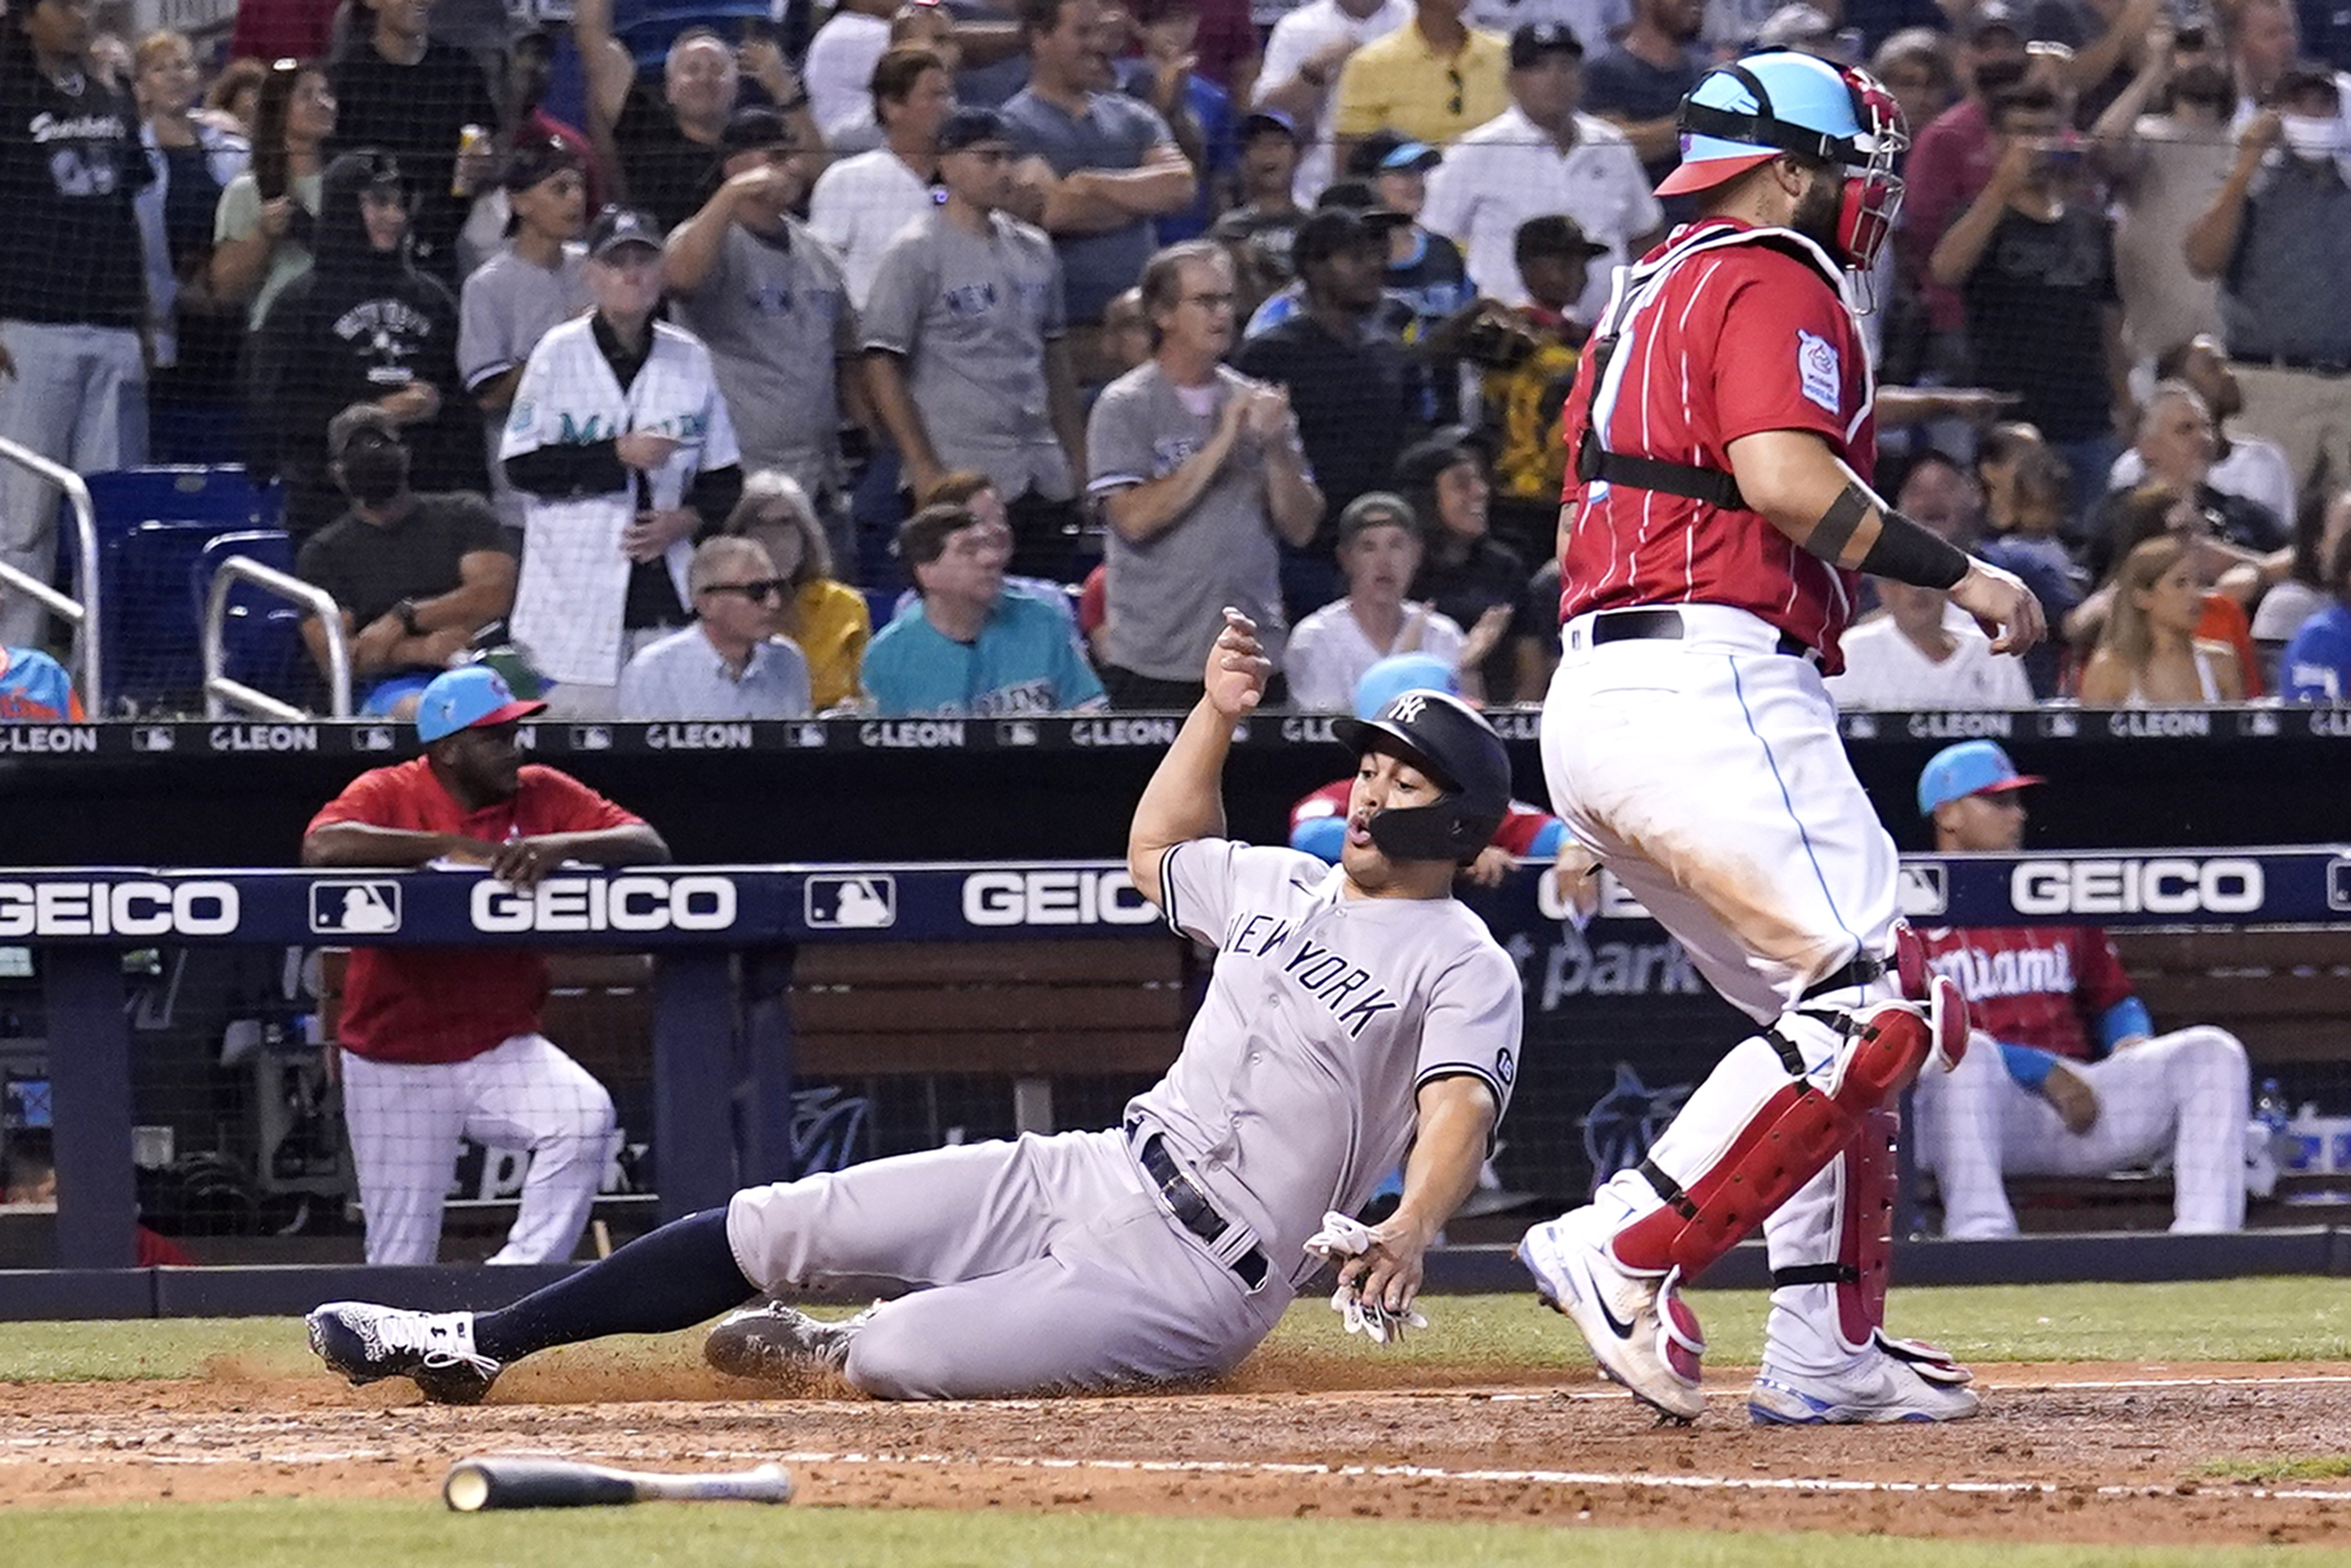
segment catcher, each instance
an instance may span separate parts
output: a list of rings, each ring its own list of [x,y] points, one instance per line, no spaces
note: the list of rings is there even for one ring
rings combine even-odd
[[[350,1301],[320,1306],[307,1318],[311,1347],[356,1384],[404,1375],[435,1402],[477,1401],[507,1364],[538,1350],[604,1335],[682,1330],[754,1298],[834,1287],[907,1292],[843,1323],[823,1323],[772,1301],[735,1312],[714,1330],[705,1352],[722,1370],[775,1374],[821,1364],[878,1398],[972,1398],[1088,1391],[1224,1375],[1259,1343],[1324,1256],[1341,1258],[1339,1307],[1377,1341],[1413,1319],[1426,1248],[1475,1181],[1516,1075],[1522,1011],[1517,968],[1478,918],[1450,896],[1456,871],[1489,841],[1510,800],[1510,760],[1495,731],[1456,697],[1417,689],[1395,697],[1375,719],[1334,726],[1359,758],[1340,862],[1224,840],[1219,779],[1234,724],[1258,707],[1270,670],[1249,620],[1227,609],[1198,702],[1144,792],[1131,822],[1128,862],[1134,883],[1180,932],[1217,946],[1222,956],[1176,1063],[1112,1129],[932,1150],[737,1194],[729,1205],[669,1224],[575,1276],[492,1313],[431,1313]],[[1406,1176],[1400,1207],[1376,1228],[1346,1220],[1401,1158]]]

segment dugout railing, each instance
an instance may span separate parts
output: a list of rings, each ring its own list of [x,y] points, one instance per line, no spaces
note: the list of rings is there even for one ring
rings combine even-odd
[[[70,543],[78,600],[6,562],[0,562],[0,587],[32,598],[67,624],[72,634],[71,667],[84,710],[94,718],[104,716],[106,628],[99,588],[99,568],[96,513],[89,486],[80,475],[13,441],[0,438],[0,461],[26,469],[60,488],[71,522]]]
[[[1113,862],[698,866],[568,872],[523,897],[473,872],[386,873],[94,868],[0,872],[0,941],[31,948],[47,1007],[48,1094],[57,1180],[55,1270],[0,1273],[0,1316],[273,1311],[360,1285],[356,1268],[134,1269],[134,1124],[126,948],[481,943],[652,953],[652,1134],[662,1217],[687,1214],[785,1170],[797,1051],[791,1009],[769,1005],[789,988],[798,952],[837,945],[883,951],[912,941],[998,945],[1006,955],[1040,943],[1174,942]],[[1907,858],[1903,907],[1920,922],[1982,925],[2086,921],[2132,931],[2199,927],[2339,933],[2351,919],[2351,848]],[[1529,1047],[1512,1116],[1550,1121],[1589,1103],[1577,1075],[1605,1074],[1625,1007],[1688,1034],[1680,1061],[1659,1071],[1699,1071],[1736,1023],[1675,967],[1671,954],[1640,956],[1663,934],[1616,894],[1581,936],[1561,925],[1533,867],[1473,901],[1527,975]],[[2070,1237],[1904,1247],[1907,1278],[2173,1277],[2351,1270],[2345,1232],[2322,1224],[2228,1237]],[[543,1270],[416,1270],[405,1287],[442,1300],[486,1300],[527,1288]],[[1068,1052],[1036,1046],[1008,1070],[1081,1072],[1099,1065],[1100,1048],[1073,1034]],[[1458,1283],[1510,1284],[1506,1251],[1487,1249],[1447,1260],[1439,1276]],[[2291,966],[2306,993],[2330,979],[2306,945]],[[833,1009],[831,1069],[856,1048]],[[1757,1260],[1733,1258],[1722,1279],[1759,1278]],[[377,912],[363,935],[348,925],[356,906]],[[967,1011],[986,1013],[991,999],[976,992]],[[2345,987],[2341,1016],[2351,1030],[2351,987]]]
[[[245,555],[231,555],[217,566],[206,591],[201,633],[204,703],[207,719],[215,721],[245,715],[297,723],[315,716],[300,706],[256,689],[227,674],[230,620],[236,611],[235,590],[242,584],[302,609],[319,624],[328,652],[327,691],[330,717],[348,720],[352,714],[352,682],[350,639],[339,605],[327,591]]]

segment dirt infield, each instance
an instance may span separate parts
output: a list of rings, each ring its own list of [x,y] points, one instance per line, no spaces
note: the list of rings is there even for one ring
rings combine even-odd
[[[430,1504],[451,1459],[475,1451],[548,1451],[651,1469],[735,1468],[782,1457],[798,1474],[802,1504],[1561,1521],[2120,1542],[2351,1542],[2351,1477],[2257,1484],[2214,1479],[2208,1463],[2351,1455],[2351,1377],[2338,1365],[2015,1365],[1977,1369],[1987,1396],[1983,1418],[1949,1427],[1785,1431],[1746,1425],[1737,1369],[1708,1369],[1715,1409],[1693,1428],[1656,1427],[1623,1396],[1590,1382],[1472,1369],[1401,1387],[1374,1359],[1261,1355],[1218,1391],[1124,1398],[912,1406],[880,1405],[821,1385],[782,1397],[701,1371],[678,1372],[603,1350],[514,1369],[481,1408],[423,1406],[404,1381],[354,1391],[329,1378],[257,1375],[228,1364],[192,1380],[0,1386],[0,1507],[269,1496],[409,1497]]]

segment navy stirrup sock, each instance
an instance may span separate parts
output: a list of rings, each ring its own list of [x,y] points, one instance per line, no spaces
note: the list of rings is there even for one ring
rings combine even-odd
[[[474,1335],[476,1351],[503,1364],[546,1348],[621,1333],[656,1333],[685,1329],[741,1304],[758,1291],[736,1264],[726,1233],[726,1210],[723,1207],[702,1211],[632,1241],[595,1265],[496,1311],[476,1316]]]

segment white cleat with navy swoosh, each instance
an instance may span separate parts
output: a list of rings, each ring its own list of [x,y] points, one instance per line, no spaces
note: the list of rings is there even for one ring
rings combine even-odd
[[[1660,1277],[1639,1275],[1622,1270],[1608,1252],[1596,1211],[1585,1207],[1529,1229],[1517,1248],[1517,1256],[1535,1280],[1541,1300],[1575,1322],[1604,1374],[1667,1418],[1687,1423],[1703,1413],[1707,1406],[1699,1385],[1704,1341],[1696,1316],[1678,1295],[1679,1270]]]

